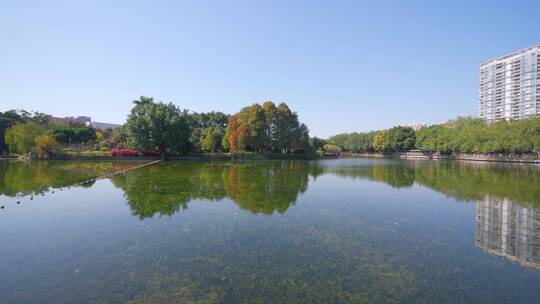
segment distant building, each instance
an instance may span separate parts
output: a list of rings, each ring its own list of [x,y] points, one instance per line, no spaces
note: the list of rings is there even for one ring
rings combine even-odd
[[[540,114],[540,45],[518,51],[517,52],[482,63],[480,67],[479,110],[480,117],[485,119],[489,122],[504,120],[522,119]]]
[[[96,122],[92,121],[91,117],[84,116],[70,117],[56,117],[49,115],[48,114],[48,118],[52,121],[67,122],[71,122],[83,124],[87,126],[91,126],[96,129],[100,129],[102,130],[109,129],[109,128],[113,130],[120,127],[122,125],[109,123]]]
[[[509,260],[533,269],[540,270],[540,210],[533,208],[527,208],[507,200],[502,200],[487,196],[484,200],[477,202],[476,223],[476,246],[481,250],[487,253],[503,257]]]
[[[427,127],[427,124],[423,123],[418,123],[414,124],[405,124],[401,126],[408,127],[409,127],[415,130],[416,131],[424,127]]]
[[[110,129],[114,130],[122,126],[118,124],[106,123],[96,122],[92,122],[91,125],[96,129],[102,129],[100,130]]]
[[[68,117],[54,117],[50,115],[49,114],[49,119],[53,121],[68,122],[72,122],[88,125],[92,124],[91,123],[91,118],[86,116]]]

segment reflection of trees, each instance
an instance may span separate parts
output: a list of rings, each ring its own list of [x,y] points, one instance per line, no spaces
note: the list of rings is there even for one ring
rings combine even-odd
[[[83,162],[45,161],[22,162],[18,161],[0,161],[0,194],[12,197],[18,195],[26,195],[38,193],[46,191],[52,188],[59,188],[68,186],[117,170],[118,164],[110,162]],[[91,186],[91,184],[87,184],[83,186]],[[125,162],[123,166],[129,165]]]
[[[228,196],[238,204],[241,208],[246,209],[254,213],[261,213],[270,214],[276,211],[282,213],[286,211],[290,205],[295,203],[299,192],[306,192],[308,184],[309,163],[301,162],[266,162],[261,165],[253,163],[248,165],[238,164],[230,166],[227,172],[225,182]]]
[[[134,214],[142,218],[151,217],[156,214],[165,215],[172,215],[181,209],[185,209],[190,201],[196,199],[218,200],[224,198],[226,194],[222,178],[222,172],[226,164],[175,163],[174,162],[147,167],[132,171],[128,174],[113,176],[111,179],[114,185],[122,189]]]
[[[540,205],[540,170],[529,166],[517,166],[509,164],[495,164],[436,161],[383,161],[308,162],[304,161],[275,161],[232,163],[168,163],[133,171],[128,174],[111,178],[114,184],[123,189],[133,212],[142,218],[150,217],[156,214],[170,215],[187,206],[190,201],[195,199],[218,200],[229,197],[242,208],[255,213],[269,214],[277,211],[283,213],[296,201],[298,194],[307,190],[310,175],[314,177],[324,174],[332,174],[349,178],[365,178],[376,181],[382,181],[394,187],[411,187],[415,182],[461,200],[478,200],[488,195],[517,202]]]
[[[353,164],[346,166],[339,166],[324,168],[324,172],[344,177],[353,178],[366,178],[377,181],[383,181],[393,187],[399,188],[412,186],[415,180],[415,173],[413,169],[405,167],[399,163],[387,163],[378,162],[374,163],[364,164],[361,165]]]
[[[508,199],[519,203],[540,206],[540,171],[537,167],[511,164],[495,164],[460,162],[437,162],[430,164],[432,162],[422,162],[415,166],[416,176],[416,181],[426,186],[450,196],[465,200],[480,200],[489,195],[501,199]]]
[[[134,213],[143,219],[157,214],[170,215],[187,206],[190,201],[195,199],[218,200],[229,197],[242,208],[255,213],[285,212],[296,201],[298,194],[307,190],[310,175],[314,178],[326,174],[385,182],[393,187],[409,187],[416,183],[461,200],[474,201],[490,196],[499,199],[507,199],[517,203],[540,206],[540,170],[536,167],[510,164],[445,161],[423,161],[363,160],[324,161],[266,161],[235,163],[227,162],[190,163],[180,162],[168,162],[131,171],[127,174],[114,176],[110,179],[116,186],[122,189]],[[7,161],[0,163],[0,195],[12,196],[43,192],[51,188],[59,188],[134,165],[128,162],[35,162],[27,163]]]
[[[142,218],[151,217],[156,214],[163,215],[171,215],[181,209],[186,208],[189,202],[196,199],[219,200],[228,197],[234,201],[242,208],[252,212],[270,214],[274,212],[285,212],[291,204],[295,203],[299,193],[307,190],[310,162],[272,161],[264,162],[230,163],[167,163],[157,166],[148,167],[141,170],[135,170],[127,174],[112,177],[113,183],[124,191],[129,204],[135,214]]]
[[[374,161],[358,164],[352,163],[347,166],[329,166],[323,170],[336,175],[357,178],[367,178],[371,180],[382,181],[394,187],[406,187],[417,183],[443,193],[460,200],[474,201],[482,199],[488,195],[501,199],[508,199],[518,203],[540,205],[540,171],[537,167],[498,163],[479,163],[452,161]]]

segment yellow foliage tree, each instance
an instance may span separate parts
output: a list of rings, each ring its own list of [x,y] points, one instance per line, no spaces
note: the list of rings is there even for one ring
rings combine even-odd
[[[373,139],[373,147],[376,151],[380,152],[384,150],[385,133],[384,132],[380,132],[376,134]]]
[[[39,159],[40,158],[48,158],[53,154],[57,147],[57,143],[55,139],[51,136],[47,135],[40,135],[42,136],[38,136],[34,139],[35,143],[36,153]]]

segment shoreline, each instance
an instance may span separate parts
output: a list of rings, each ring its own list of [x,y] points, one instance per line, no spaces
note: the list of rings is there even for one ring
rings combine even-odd
[[[210,161],[243,161],[266,160],[316,160],[346,158],[384,158],[414,160],[431,160],[435,161],[440,160],[468,161],[483,162],[515,163],[528,164],[536,164],[540,165],[540,156],[533,154],[523,154],[519,155],[505,154],[469,154],[463,153],[451,155],[442,155],[419,152],[396,152],[391,154],[377,153],[343,153],[339,155],[326,155],[318,157],[312,157],[305,155],[256,155],[243,155],[239,156],[223,155],[194,155],[170,156],[163,160],[167,161],[203,162]],[[72,156],[47,159],[31,159],[38,161],[137,161],[151,161],[162,160],[160,156],[96,156],[92,157]],[[16,157],[0,157],[0,161],[21,160]]]
[[[39,159],[23,160],[16,157],[0,158],[0,160],[42,161],[155,161],[159,160],[172,161],[201,162],[210,161],[241,161],[264,160],[314,160],[321,159],[338,158],[338,156],[327,155],[320,157],[314,157],[307,155],[296,154],[282,155],[279,154],[271,155],[252,154],[254,155],[240,155],[236,156],[228,155],[183,155],[169,156],[164,159],[159,156],[93,156],[89,157],[79,156],[69,156],[46,159]]]
[[[426,160],[446,160],[465,161],[488,162],[513,163],[532,164],[540,164],[540,156],[537,154],[505,154],[501,153],[493,154],[480,154],[460,153],[452,155],[446,155],[434,154],[426,152],[396,152],[391,154],[375,153],[344,153],[340,155],[343,157],[356,157],[379,158],[390,158],[407,159],[411,160],[415,159]]]

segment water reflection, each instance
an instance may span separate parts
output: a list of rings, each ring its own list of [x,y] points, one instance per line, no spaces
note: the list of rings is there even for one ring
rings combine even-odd
[[[476,210],[476,246],[481,250],[490,254],[500,256],[524,266],[540,270],[540,210],[533,208],[527,208],[514,203],[506,199],[501,200],[487,195],[485,199],[478,202]]]
[[[217,201],[228,197],[243,209],[256,213],[270,214],[274,212],[284,213],[297,200],[297,196],[307,190],[310,166],[302,162],[277,162],[245,163],[241,164],[221,162],[223,163],[169,163],[134,171],[128,174],[112,176],[111,180],[114,185],[122,189],[134,215],[142,219],[159,215],[171,215],[187,207],[188,203],[194,200],[202,200]]]
[[[336,165],[325,166],[323,171],[350,178],[365,178],[375,181],[381,181],[395,188],[411,187],[415,184],[421,185],[442,193],[457,200],[474,202],[484,199],[487,195],[502,199],[508,199],[521,205],[540,207],[540,168],[533,165],[524,165],[497,163],[465,162],[453,161],[415,161],[381,160],[376,161],[362,160],[348,160]]]
[[[411,161],[391,160],[348,159],[324,161],[272,161],[236,163],[224,162],[193,163],[169,162],[143,168],[111,177],[112,183],[123,191],[133,213],[143,219],[157,215],[171,215],[188,206],[189,202],[196,200],[218,201],[228,197],[241,207],[254,213],[270,214],[274,212],[284,213],[296,202],[298,195],[307,191],[310,180],[326,174],[330,174],[350,179],[364,179],[383,182],[395,188],[408,188],[416,184],[427,187],[460,201],[474,202],[482,200],[487,196],[502,200],[506,199],[526,207],[540,207],[540,168],[534,166],[446,161]],[[0,195],[11,197],[38,193],[75,184],[83,180],[134,166],[139,163],[121,162],[36,162],[28,163],[4,161],[0,163]]]
[[[0,195],[11,197],[39,194],[53,189],[57,189],[74,185],[83,181],[112,172],[125,169],[136,165],[139,162],[105,162],[95,161],[91,162],[77,161],[35,161],[31,162],[11,161],[0,161]],[[91,187],[93,183],[85,183],[82,187]]]
[[[408,162],[398,161],[341,160],[328,162],[304,162],[300,161],[229,163],[167,163],[123,175],[114,176],[111,180],[115,185],[123,190],[134,214],[142,218],[151,217],[155,215],[171,215],[178,211],[187,207],[191,200],[208,200],[212,201],[230,198],[243,209],[256,213],[270,214],[274,212],[284,213],[297,199],[298,195],[307,191],[310,177],[314,179],[321,175],[331,174],[348,178],[366,179],[383,182],[395,188],[411,187],[416,184],[430,188],[461,201],[475,202],[488,195],[502,199],[509,199],[516,203],[526,206],[540,206],[540,171],[536,167],[501,164],[481,164],[461,162],[432,162],[422,161]]]

